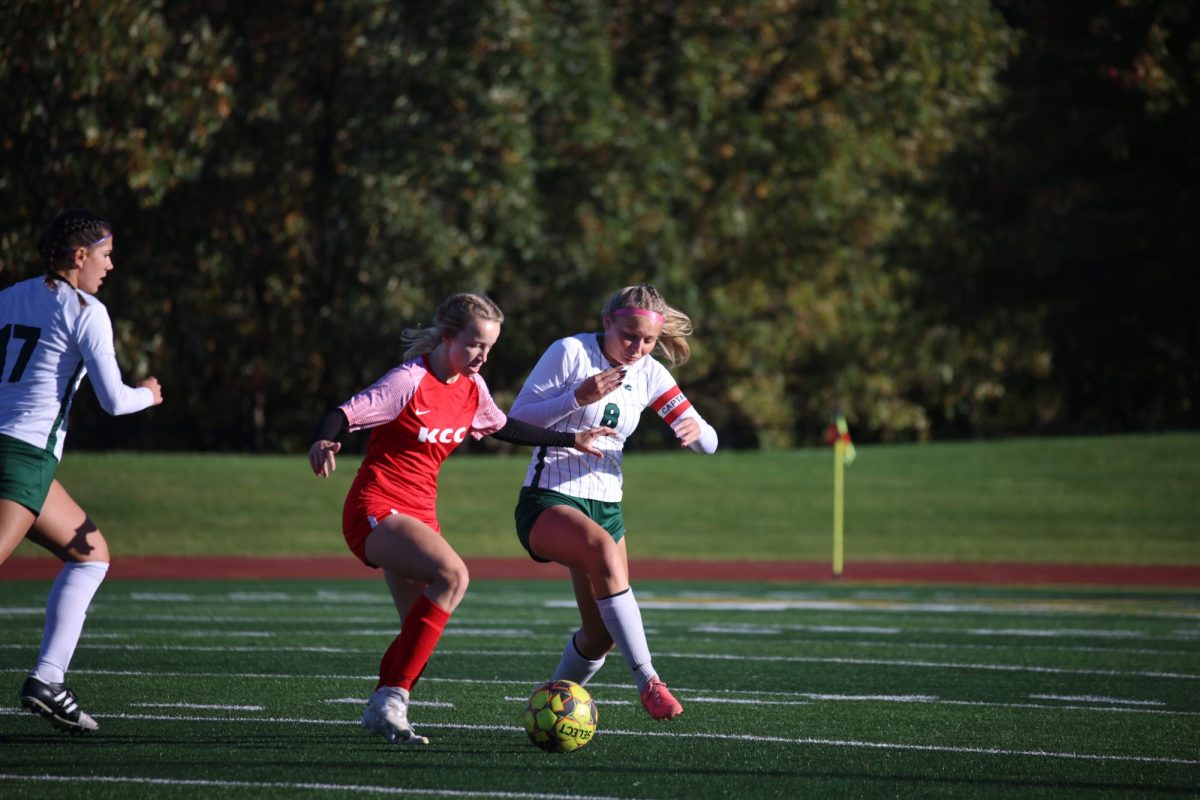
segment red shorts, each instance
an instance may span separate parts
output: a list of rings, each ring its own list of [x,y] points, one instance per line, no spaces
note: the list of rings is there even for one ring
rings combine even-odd
[[[404,504],[388,498],[375,496],[371,493],[354,491],[353,487],[346,499],[343,510],[343,533],[347,544],[352,553],[369,567],[378,568],[365,557],[365,544],[368,536],[375,527],[388,516],[392,514],[405,514],[421,521],[440,533],[440,526],[436,518],[426,519],[405,508]]]

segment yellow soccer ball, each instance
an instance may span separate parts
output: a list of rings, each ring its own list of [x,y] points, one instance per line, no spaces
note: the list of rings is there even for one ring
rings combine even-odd
[[[573,752],[587,745],[594,737],[597,727],[598,713],[596,705],[587,689],[569,680],[556,680],[538,687],[531,695],[524,712],[524,726],[531,742],[547,752],[566,753]]]

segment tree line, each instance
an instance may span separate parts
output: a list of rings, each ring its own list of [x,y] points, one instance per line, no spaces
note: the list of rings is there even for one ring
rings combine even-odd
[[[117,271],[103,289],[127,375],[157,374],[168,401],[151,415],[110,420],[90,402],[75,403],[75,445],[284,452],[306,447],[316,418],[400,360],[400,330],[426,322],[443,296],[465,290],[489,293],[508,318],[485,375],[503,407],[552,339],[599,327],[598,308],[613,289],[650,281],[696,322],[692,359],[676,376],[730,446],[781,447],[818,441],[832,413],[844,413],[860,441],[1197,427],[1200,296],[1195,260],[1200,60],[1198,13],[1186,0],[615,0],[407,3],[367,0],[255,4],[215,0],[11,0],[0,9],[0,283],[37,275],[36,235],[60,207],[88,206],[114,222]]]

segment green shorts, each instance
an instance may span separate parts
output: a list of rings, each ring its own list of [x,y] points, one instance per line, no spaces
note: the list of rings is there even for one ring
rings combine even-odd
[[[53,453],[0,433],[0,498],[14,501],[26,507],[36,515],[40,514],[54,477],[58,462]]]
[[[619,542],[626,533],[620,502],[608,502],[576,497],[551,490],[529,487],[522,487],[515,511],[515,520],[518,539],[534,561],[548,563],[548,559],[541,558],[530,550],[529,537],[537,517],[545,510],[554,506],[565,505],[579,510],[609,533],[614,542]]]

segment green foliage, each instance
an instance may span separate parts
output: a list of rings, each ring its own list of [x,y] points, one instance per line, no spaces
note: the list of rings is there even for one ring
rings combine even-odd
[[[0,8],[0,24],[6,32],[0,51],[0,112],[7,122],[0,138],[0,188],[10,220],[0,240],[0,262],[8,269],[27,263],[39,230],[56,210],[69,205],[90,204],[100,209],[132,201],[144,207],[156,206],[172,190],[199,173],[213,141],[231,110],[226,39],[201,17],[172,26],[159,2],[117,0],[100,4],[13,0]]]
[[[980,118],[980,127],[940,169],[905,244],[898,243],[896,257],[924,264],[917,306],[926,335],[918,351],[922,363],[941,366],[942,380],[929,368],[915,400],[926,408],[942,407],[947,430],[979,434],[1008,430],[1098,430],[1194,427],[1198,418],[1200,284],[1194,267],[1197,157],[1200,14],[1190,2],[1036,2],[1012,5],[1029,9],[1013,21],[1024,29],[1024,44],[1002,79],[1008,90],[1004,102]]]
[[[503,405],[550,340],[594,327],[605,295],[631,282],[652,281],[697,323],[693,358],[678,377],[729,446],[777,447],[816,439],[832,410],[845,412],[862,440],[1024,431],[1036,426],[1182,424],[1197,386],[1190,274],[1180,268],[1190,240],[1169,235],[1187,215],[1159,207],[1184,193],[1191,172],[1165,173],[1171,158],[1190,165],[1196,53],[1183,47],[1196,16],[1186,4],[1117,3],[1044,8],[1045,28],[1022,33],[984,0],[776,0],[772,2],[450,2],[428,5],[367,0],[327,3],[88,2],[16,0],[0,8],[0,111],[11,124],[0,137],[0,265],[7,280],[37,271],[31,242],[59,207],[88,204],[115,220],[120,273],[105,288],[127,372],[160,377],[168,402],[147,417],[101,423],[94,405],[77,404],[74,445],[263,450],[298,450],[323,410],[375,379],[400,358],[399,332],[427,321],[442,296],[461,289],[490,292],[509,315],[487,377]],[[1136,306],[1111,333],[1093,321],[1119,299],[1120,275],[1145,265],[1134,281]],[[1122,193],[1149,164],[1157,170],[1136,195],[1138,211],[1122,211]],[[1121,267],[1087,291],[1099,254],[1116,254]],[[1012,208],[1067,209],[1059,225]],[[1058,102],[1088,87],[1086,117]],[[1184,288],[1163,298],[1164,279]],[[1094,351],[1117,354],[1099,367]]]

